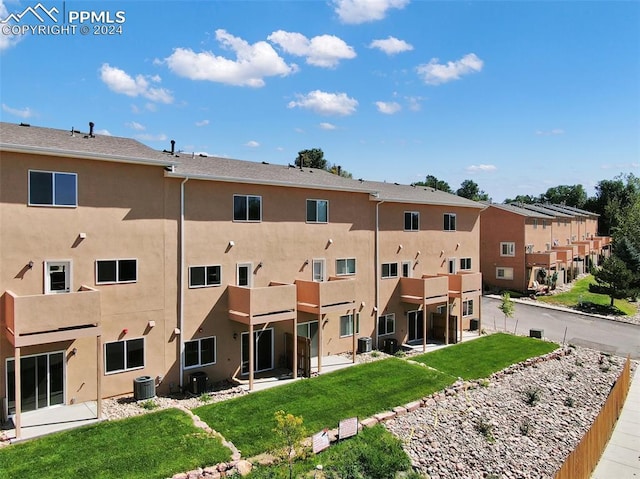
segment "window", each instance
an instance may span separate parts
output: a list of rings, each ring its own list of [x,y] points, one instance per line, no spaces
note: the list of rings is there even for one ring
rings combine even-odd
[[[404,212],[404,231],[419,231],[419,212],[406,211],[408,212]]]
[[[50,206],[58,206],[73,207],[77,206],[77,174],[73,173],[68,173],[29,170],[29,205]]]
[[[221,265],[212,265],[210,266],[193,266],[189,268],[189,288],[198,288],[216,286],[221,286]]]
[[[71,279],[71,270],[72,268],[71,261],[45,261],[45,294],[51,294],[66,293],[70,292],[72,288]]]
[[[533,253],[534,249],[534,245],[532,244],[527,244],[525,247],[526,253]]]
[[[456,231],[456,214],[446,213],[444,215],[444,225],[443,229],[446,231]]]
[[[532,220],[533,228],[536,229],[537,229],[538,225],[538,219],[534,219]]]
[[[356,272],[356,258],[348,258],[344,259],[336,259],[336,275],[354,275]]]
[[[307,199],[306,206],[306,221],[312,223],[328,223],[328,200],[321,200]]]
[[[386,263],[382,264],[382,278],[394,278],[398,277],[398,263]]]
[[[237,275],[236,282],[237,286],[244,286],[251,287],[251,279],[252,263],[245,263],[243,264],[237,264]]]
[[[261,196],[239,195],[234,195],[234,206],[233,217],[234,221],[252,221],[257,222],[261,221],[261,217],[262,213],[261,208]]]
[[[312,261],[313,281],[317,282],[321,282],[325,281],[325,259],[315,259]]]
[[[447,260],[448,266],[448,273],[451,274],[456,274],[457,272],[456,265],[457,263],[456,258],[450,258]]]
[[[513,242],[501,242],[500,245],[501,256],[515,256],[515,243]]]
[[[472,266],[472,258],[461,258],[460,261],[460,270],[471,270]]]
[[[464,300],[462,304],[462,311],[463,317],[465,316],[469,316],[473,315],[473,300]]]
[[[546,229],[547,227],[547,222],[544,218],[542,221],[542,225],[543,229]]]
[[[511,280],[513,279],[513,268],[499,267],[497,268],[496,269],[496,278],[498,279]]]
[[[340,317],[340,337],[353,336],[353,314],[348,314],[350,315],[345,315]],[[356,314],[356,334],[359,334],[359,314]]]
[[[185,350],[184,354],[185,368],[195,367],[215,364],[216,360],[216,337],[209,337],[185,342]]]
[[[412,275],[412,262],[410,261],[404,261],[406,262],[402,262],[402,277],[411,277]]]
[[[383,315],[378,318],[378,335],[387,335],[395,333],[395,316],[394,312],[389,314]]]
[[[105,344],[105,373],[110,373],[121,372],[134,369],[139,369],[144,367],[144,338],[126,340],[108,343]]]
[[[137,281],[137,259],[122,259],[118,260],[96,260],[96,284],[132,283]]]

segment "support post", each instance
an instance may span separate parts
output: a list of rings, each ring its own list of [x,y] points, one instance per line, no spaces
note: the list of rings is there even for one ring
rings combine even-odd
[[[15,402],[14,400],[15,408],[15,414],[14,421],[16,440],[21,438],[21,364],[21,347],[15,347],[14,352],[14,366]]]
[[[426,302],[423,301],[422,307],[423,325],[422,329],[423,329],[422,333],[423,352],[426,352],[427,338],[427,328],[426,307]]]
[[[297,323],[297,319],[298,318],[294,317],[293,322],[293,379],[297,379],[298,375],[298,346]]]
[[[255,344],[254,337],[254,331],[253,324],[249,324],[249,391],[253,391],[254,381],[254,353]]]
[[[322,313],[318,313],[318,374],[320,374],[322,370],[323,342],[322,334],[323,328],[323,319],[324,315]]]
[[[356,361],[356,351],[357,335],[356,330],[357,332],[356,323],[356,311],[354,308],[352,311],[352,324],[353,332],[352,330],[353,336],[352,334],[353,340],[353,347],[352,360],[355,365]]]
[[[97,376],[96,380],[97,397],[96,404],[97,402],[97,419],[102,419],[102,374],[103,356],[101,338],[99,334],[96,339],[97,357]]]

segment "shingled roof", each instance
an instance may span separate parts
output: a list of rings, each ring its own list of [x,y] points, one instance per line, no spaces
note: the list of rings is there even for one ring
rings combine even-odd
[[[154,164],[162,166],[168,166],[174,164],[174,158],[169,155],[153,149],[133,139],[106,135],[91,135],[75,130],[63,130],[30,126],[25,124],[16,124],[0,122],[0,151],[10,151],[26,153],[54,155],[67,157],[135,163]]]
[[[552,219],[556,217],[543,212],[538,210],[527,209],[516,204],[510,203],[508,204],[491,204],[488,206],[493,207],[516,214],[527,217],[547,219]]]

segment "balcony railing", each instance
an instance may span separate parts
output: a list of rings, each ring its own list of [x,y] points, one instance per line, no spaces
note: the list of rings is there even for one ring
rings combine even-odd
[[[5,309],[6,335],[10,342],[16,347],[35,345],[99,335],[101,334],[101,315],[100,292],[83,285],[77,292],[20,296],[10,291],[5,291]]]
[[[296,286],[292,284],[273,283],[268,286],[255,288],[228,285],[228,310],[230,319],[246,324],[259,324],[270,322],[294,319],[296,315]]]
[[[443,274],[443,276],[449,278],[449,294],[451,295],[458,296],[466,293],[481,292],[482,288],[482,273],[461,272],[456,274]]]
[[[331,277],[328,281],[322,282],[318,282],[302,280],[296,280],[297,294],[297,302],[298,310],[310,313],[321,314],[337,310],[342,310],[351,308],[355,305],[356,283],[355,279],[344,279]]]
[[[525,257],[525,261],[527,266],[543,266],[546,268],[550,268],[556,265],[558,261],[558,251],[547,251],[545,252],[526,253]]]
[[[449,282],[447,276],[437,276],[425,275],[420,278],[400,278],[400,288],[401,298],[403,302],[414,304],[429,304],[444,303],[448,302]]]

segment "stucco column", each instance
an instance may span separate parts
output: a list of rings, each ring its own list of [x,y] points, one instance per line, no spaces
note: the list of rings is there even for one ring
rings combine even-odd
[[[297,319],[295,316],[292,321],[293,323],[293,379],[297,379],[298,375],[297,360],[298,348],[297,341],[298,343],[297,326]],[[310,355],[310,350],[309,353]]]
[[[255,346],[254,341],[254,329],[252,324],[250,322],[249,327],[249,390],[251,391],[253,390],[254,376],[254,350]]]
[[[103,356],[101,339],[101,335],[98,335],[96,339],[97,357],[97,363],[96,367],[97,371],[97,375],[96,379],[97,383],[97,419],[102,419],[102,372]]]
[[[482,312],[481,314],[482,308],[482,294],[479,294],[478,297],[478,336],[481,336],[482,326]]]
[[[322,332],[323,330],[323,319],[324,315],[322,313],[318,313],[318,374],[320,374],[322,367],[323,344]]]
[[[354,308],[352,311],[352,320],[353,336],[352,334],[353,342],[353,347],[352,360],[355,365],[356,362],[356,352],[357,336],[356,329],[357,331],[356,324],[356,311]]]
[[[16,439],[21,439],[21,347],[14,347],[14,368],[15,412],[14,422]]]
[[[445,345],[448,345],[449,343],[449,309],[448,300],[446,304],[445,302]]]
[[[423,302],[422,306],[423,320],[423,339],[422,337],[423,341],[422,340],[423,346],[423,352],[426,352],[427,336],[427,328],[426,307],[426,302]]]

